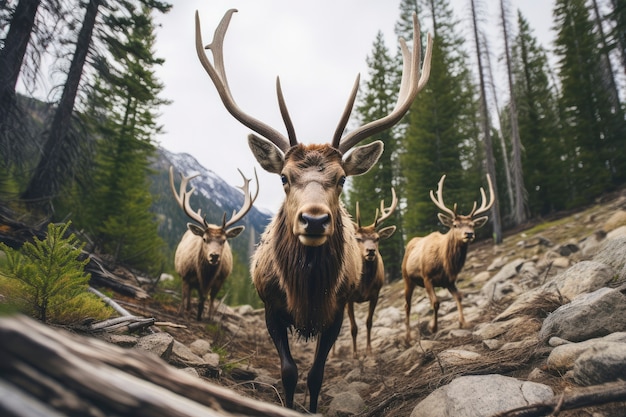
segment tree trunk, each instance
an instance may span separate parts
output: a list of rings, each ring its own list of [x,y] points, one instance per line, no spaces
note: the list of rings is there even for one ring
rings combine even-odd
[[[4,46],[0,51],[0,150],[7,164],[14,154],[15,143],[7,143],[12,140],[5,135],[9,116],[16,106],[15,99],[16,86],[26,51],[34,25],[36,13],[41,0],[20,0],[16,7],[11,23],[4,42]]]
[[[65,179],[66,175],[73,164],[65,142],[68,135],[74,105],[87,56],[97,15],[101,0],[90,0],[87,6],[82,26],[76,44],[76,49],[70,67],[60,102],[55,113],[41,157],[27,188],[22,197],[32,205],[47,210],[50,201],[58,192]]]
[[[503,239],[501,221],[499,209],[499,202],[497,182],[495,166],[495,159],[493,153],[493,147],[490,129],[490,119],[488,109],[484,74],[482,62],[477,18],[476,15],[475,0],[470,0],[477,58],[479,77],[481,106],[485,151],[487,172],[491,177],[493,181],[495,198],[495,202],[491,210],[491,216],[493,227],[493,238],[495,244],[501,244]]]
[[[507,28],[504,0],[500,0],[501,9],[502,29],[503,29],[505,53],[506,62],[510,97],[509,108],[511,131],[512,153],[512,167],[514,194],[513,219],[514,224],[518,225],[526,221],[527,218],[525,209],[526,195],[523,176],[521,155],[522,151],[522,146],[519,131],[518,119],[516,101],[514,90],[513,73],[508,40],[509,36]]]

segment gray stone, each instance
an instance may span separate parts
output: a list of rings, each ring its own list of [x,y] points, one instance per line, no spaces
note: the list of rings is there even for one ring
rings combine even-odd
[[[449,384],[434,391],[414,408],[410,416],[415,417],[487,417],[496,413],[516,408],[537,402],[545,401],[553,397],[553,392],[551,388],[545,385],[533,382],[523,381],[500,375],[482,375],[478,376],[465,376],[455,379]]]
[[[574,342],[578,342],[597,337],[601,337],[614,332],[626,331],[626,296],[616,289],[602,288],[592,293],[583,295],[578,297],[571,302],[560,307],[546,318],[539,333],[540,338],[547,341],[550,337],[555,336]]]
[[[606,286],[614,277],[614,272],[612,268],[603,263],[592,261],[581,261],[555,277],[543,287],[547,290],[557,289],[560,294],[568,300],[572,300],[582,294],[592,292]]]
[[[206,362],[202,358],[192,352],[188,347],[181,343],[176,340],[173,345],[172,352],[169,361],[171,364],[180,367],[184,367],[195,366],[206,367]]]
[[[350,390],[351,391],[345,391],[335,396],[331,402],[327,415],[337,417],[350,416],[358,413],[364,409],[365,405],[364,401],[358,393]]]
[[[174,343],[174,339],[169,333],[155,333],[139,338],[135,347],[137,349],[141,349],[152,353],[167,361],[172,353]]]
[[[626,374],[626,349],[624,343],[610,342],[605,342],[601,344],[595,344],[589,349],[579,356],[574,365],[571,375],[575,382],[585,386],[605,383],[623,379]]]
[[[576,360],[585,352],[595,347],[602,346],[607,343],[621,343],[624,350],[626,350],[626,332],[616,332],[602,338],[596,338],[577,343],[571,343],[563,344],[554,348],[550,353],[546,362],[547,368],[553,370],[561,372],[567,371],[572,369]]]
[[[201,357],[205,355],[206,354],[211,352],[211,343],[203,339],[197,339],[189,345],[189,349],[196,355],[200,356]]]

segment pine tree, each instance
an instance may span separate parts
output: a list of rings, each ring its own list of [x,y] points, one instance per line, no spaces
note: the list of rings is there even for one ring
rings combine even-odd
[[[128,6],[127,12],[109,16],[108,23],[111,29],[107,40],[109,56],[100,59],[97,66],[98,76],[91,90],[89,120],[98,138],[97,153],[92,185],[81,198],[84,205],[79,211],[80,226],[90,231],[98,249],[110,254],[118,261],[145,270],[156,272],[162,267],[162,240],[158,236],[155,216],[150,212],[152,201],[148,181],[150,159],[155,150],[152,140],[160,128],[156,122],[157,107],[166,102],[157,96],[163,87],[154,74],[154,67],[163,61],[153,56],[154,28],[149,8]]]
[[[597,47],[599,43],[590,14],[584,0],[557,0],[554,10],[556,33],[555,52],[558,57],[558,72],[562,88],[560,104],[565,116],[563,129],[564,137],[568,138],[567,147],[568,151],[567,160],[573,187],[570,202],[571,207],[586,203],[592,198],[624,180],[626,167],[623,150],[626,146],[626,138],[623,112],[610,105],[610,94],[604,87],[600,53]]]
[[[384,152],[375,166],[366,175],[352,177],[349,189],[347,193],[348,208],[351,213],[355,212],[356,202],[359,202],[361,215],[367,224],[373,221],[381,200],[385,200],[388,205],[391,201],[391,187],[397,187],[396,179],[398,175],[397,166],[397,140],[392,128],[376,135],[367,141],[380,140],[385,144]],[[379,32],[374,43],[371,56],[366,57],[369,70],[369,75],[359,99],[356,109],[358,122],[362,124],[379,119],[390,113],[395,105],[397,91],[400,85],[396,83],[395,73],[395,64],[389,53],[384,41],[383,34]],[[399,278],[402,252],[402,233],[396,233],[393,237],[381,243],[379,249],[386,265],[386,275],[392,280]],[[397,211],[391,218],[387,220],[388,225],[393,224],[400,228],[400,216]]]
[[[474,140],[477,136],[475,121],[476,108],[473,99],[473,90],[468,69],[467,56],[463,49],[463,42],[457,31],[458,21],[454,18],[449,1],[421,1],[432,26],[434,45],[429,82],[413,105],[408,117],[408,128],[404,139],[405,151],[402,157],[402,171],[406,181],[405,199],[407,208],[404,217],[404,223],[407,236],[422,235],[433,231],[438,210],[429,197],[429,191],[435,189],[441,175],[447,174],[445,201],[459,201],[459,211],[469,211],[478,187],[474,188],[478,181],[476,157],[477,153]]]
[[[557,98],[548,76],[550,72],[546,53],[533,36],[527,20],[518,11],[518,36],[513,40],[512,51],[514,78],[514,93],[517,98],[517,107],[520,137],[524,150],[522,157],[524,172],[524,180],[528,193],[528,205],[531,217],[543,216],[556,210],[564,209],[567,198],[567,191],[571,186],[568,180],[562,158],[565,154],[565,147],[559,132],[559,120]]]

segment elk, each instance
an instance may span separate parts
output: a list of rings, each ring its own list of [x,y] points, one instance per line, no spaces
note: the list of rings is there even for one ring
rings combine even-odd
[[[287,136],[242,111],[233,99],[225,73],[223,55],[223,39],[234,10],[227,11],[215,31],[213,42],[203,47],[199,18],[196,11],[196,47],[199,59],[214,84],[225,107],[234,118],[256,133],[248,135],[248,146],[263,169],[280,176],[285,194],[282,204],[262,235],[250,265],[253,283],[265,307],[266,327],[278,353],[287,407],[293,408],[295,390],[298,379],[298,370],[289,347],[288,330],[295,329],[297,336],[306,340],[316,337],[317,345],[313,363],[307,377],[307,385],[310,396],[309,410],[316,413],[327,357],[341,329],[345,305],[358,280],[362,268],[359,250],[351,219],[339,197],[347,176],[365,174],[377,161],[383,150],[382,141],[375,141],[367,145],[355,146],[361,141],[396,124],[403,116],[428,79],[432,46],[429,36],[422,72],[420,68],[421,47],[417,17],[413,16],[414,34],[412,51],[401,41],[404,64],[402,81],[396,107],[389,115],[343,134],[355,100],[359,82],[358,76],[347,104],[330,143],[306,145],[298,142],[284,99],[278,77],[276,83],[279,108],[287,131]],[[213,57],[212,64],[204,49],[209,49]]]
[[[410,240],[406,248],[402,264],[402,272],[405,295],[405,310],[406,340],[408,344],[411,340],[410,325],[411,299],[416,284],[424,288],[429,298],[433,314],[428,328],[433,335],[437,330],[437,318],[439,303],[434,288],[439,287],[446,288],[455,299],[459,314],[459,324],[462,329],[466,325],[461,304],[462,296],[456,286],[456,279],[464,265],[466,258],[468,246],[475,238],[475,229],[483,226],[488,221],[488,216],[476,217],[490,210],[494,203],[494,191],[490,176],[487,175],[490,198],[488,204],[484,189],[480,187],[481,199],[481,204],[478,209],[475,201],[471,212],[467,215],[457,214],[457,204],[450,210],[443,201],[443,186],[446,175],[444,174],[438,183],[437,198],[430,190],[430,198],[443,213],[438,213],[438,218],[443,225],[450,229],[447,233],[434,232],[424,237],[416,237]]]
[[[188,229],[183,236],[175,252],[175,269],[182,279],[182,296],[179,314],[188,313],[191,307],[191,293],[193,289],[197,290],[199,300],[196,319],[200,322],[208,294],[210,296],[208,318],[212,318],[215,298],[232,270],[233,264],[232,252],[228,240],[237,236],[244,230],[244,226],[231,226],[242,219],[251,208],[258,195],[258,179],[255,174],[257,189],[253,197],[249,191],[249,180],[239,171],[245,183],[240,188],[244,193],[244,202],[239,212],[234,212],[231,218],[227,222],[224,212],[221,225],[209,224],[201,213],[201,208],[196,213],[190,208],[189,201],[196,187],[187,190],[188,182],[200,174],[186,177],[182,175],[179,190],[175,190],[173,167],[170,167],[169,176],[171,189],[178,204],[189,218],[195,222],[186,224]]]
[[[356,220],[354,224],[356,229],[356,239],[359,245],[362,261],[362,272],[356,288],[349,297],[347,307],[348,315],[350,322],[353,350],[353,357],[357,359],[357,345],[356,340],[358,331],[354,314],[354,303],[370,302],[366,321],[367,335],[367,343],[366,354],[371,355],[371,331],[373,320],[373,316],[378,300],[380,290],[384,283],[384,263],[378,247],[380,239],[387,239],[392,236],[397,226],[390,226],[378,229],[379,225],[393,214],[397,206],[398,201],[394,190],[392,187],[392,202],[389,208],[384,208],[384,200],[381,200],[380,209],[376,213],[374,222],[368,226],[362,226],[358,201],[356,205]]]

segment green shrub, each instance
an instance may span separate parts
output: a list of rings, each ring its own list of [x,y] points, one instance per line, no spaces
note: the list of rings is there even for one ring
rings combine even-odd
[[[19,251],[0,243],[0,250],[5,252],[6,258],[0,267],[0,290],[2,295],[19,310],[44,322],[50,321],[67,324],[79,321],[88,317],[98,319],[109,317],[110,311],[99,298],[87,292],[89,276],[83,269],[89,260],[79,260],[83,246],[72,233],[65,237],[70,224],[56,226],[51,223],[48,227],[46,238],[42,240],[35,238],[33,242],[26,242]]]

